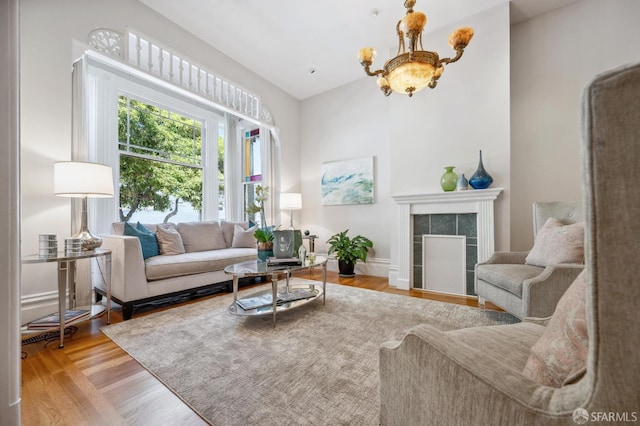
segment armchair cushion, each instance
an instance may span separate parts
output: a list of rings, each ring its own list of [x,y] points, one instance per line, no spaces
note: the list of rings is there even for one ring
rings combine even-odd
[[[549,217],[536,236],[533,247],[526,258],[526,264],[543,267],[555,264],[569,263],[584,264],[584,222],[579,222],[567,225],[565,225],[555,218]]]
[[[583,271],[572,284],[559,301],[555,311],[545,331],[541,337],[531,348],[529,357],[523,371],[524,375],[546,386],[559,387],[579,377],[586,370],[586,361],[588,354],[588,338],[586,321],[585,292],[585,272]]]
[[[539,276],[544,269],[537,266],[517,264],[484,264],[476,269],[477,278],[509,292],[521,298],[522,297],[523,281]]]

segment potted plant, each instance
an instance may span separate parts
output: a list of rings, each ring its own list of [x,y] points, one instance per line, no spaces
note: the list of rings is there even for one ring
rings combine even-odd
[[[348,229],[330,237],[327,243],[329,246],[328,254],[334,253],[339,262],[339,277],[353,277],[355,264],[359,260],[366,263],[368,249],[373,247],[373,243],[367,238],[360,235],[351,238],[347,235]]]

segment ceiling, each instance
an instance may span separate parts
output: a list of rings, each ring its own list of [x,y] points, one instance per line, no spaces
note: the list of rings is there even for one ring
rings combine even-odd
[[[148,6],[301,101],[302,100],[361,78],[365,75],[355,55],[361,47],[374,46],[380,52],[397,47],[395,24],[406,12],[402,0],[329,0],[314,1],[270,0],[139,0]],[[425,13],[428,18],[426,32],[451,24],[500,4],[508,0],[431,0],[417,3],[414,9]],[[516,23],[578,0],[511,0],[511,24]],[[370,13],[374,8],[379,10],[378,17],[372,17]],[[381,55],[377,62],[382,63],[386,55]]]

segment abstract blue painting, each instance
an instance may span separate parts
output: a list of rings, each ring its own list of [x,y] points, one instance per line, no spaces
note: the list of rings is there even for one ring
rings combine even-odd
[[[322,163],[321,176],[321,189],[322,205],[368,204],[374,204],[374,157],[363,158]]]

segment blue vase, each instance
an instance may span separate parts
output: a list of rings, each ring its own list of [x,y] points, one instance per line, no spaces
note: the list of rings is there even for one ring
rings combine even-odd
[[[458,191],[463,190],[467,190],[469,182],[464,173],[462,173],[458,179],[457,183],[456,188]]]
[[[486,172],[483,165],[482,158],[482,152],[480,149],[479,158],[479,164],[477,169],[469,180],[469,184],[472,188],[477,189],[485,189],[489,187],[493,183],[493,179],[490,174]]]

